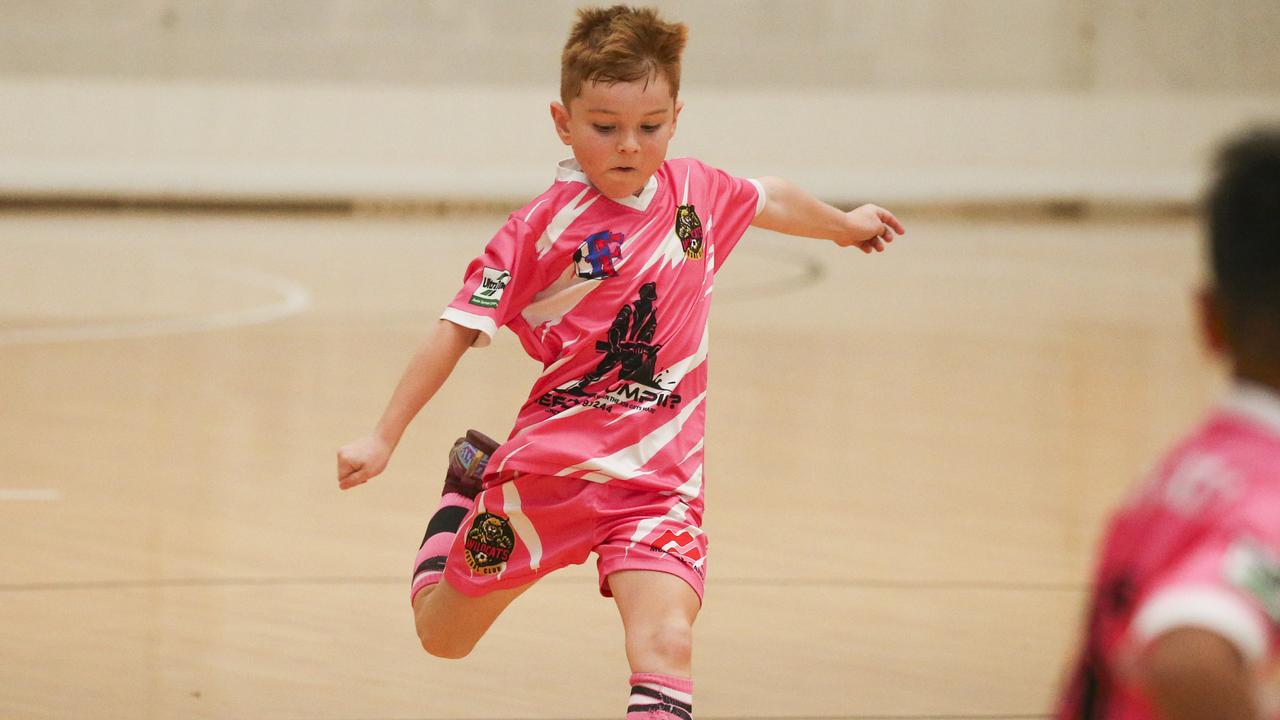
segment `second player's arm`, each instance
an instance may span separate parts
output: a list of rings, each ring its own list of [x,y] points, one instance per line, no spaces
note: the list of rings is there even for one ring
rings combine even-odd
[[[1186,627],[1173,630],[1156,639],[1146,650],[1138,661],[1138,676],[1161,720],[1257,720],[1259,713],[1254,698],[1254,684],[1248,666],[1231,643],[1213,632],[1193,627]]]
[[[905,229],[892,213],[879,206],[868,204],[846,213],[820,200],[787,180],[777,177],[762,177],[757,179],[765,189],[766,203],[752,222],[754,226],[787,234],[830,240],[843,247],[856,246],[867,253],[883,251],[886,243],[892,242],[896,234],[905,234]]]
[[[381,418],[370,435],[341,448],[338,453],[339,488],[346,489],[361,484],[382,471],[408,425],[427,402],[432,398],[452,372],[460,358],[476,339],[479,331],[463,327],[447,320],[439,320],[419,346],[399,382]]]

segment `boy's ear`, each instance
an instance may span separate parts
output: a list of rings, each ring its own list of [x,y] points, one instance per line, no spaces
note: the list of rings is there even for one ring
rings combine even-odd
[[[671,131],[674,135],[680,113],[684,106],[683,100],[676,99],[675,103]]]
[[[550,111],[555,129],[563,144],[567,145],[571,145],[571,133],[569,127],[569,111],[562,103],[553,101],[550,105]]]
[[[1228,351],[1225,325],[1219,300],[1215,288],[1209,285],[1205,285],[1197,292],[1197,311],[1202,340],[1207,349],[1216,354],[1226,354]]]

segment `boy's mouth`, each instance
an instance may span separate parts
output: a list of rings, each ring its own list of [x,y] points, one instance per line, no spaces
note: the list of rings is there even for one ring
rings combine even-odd
[[[612,170],[619,172],[628,173],[633,172],[637,169],[633,167],[621,166],[612,168]]]

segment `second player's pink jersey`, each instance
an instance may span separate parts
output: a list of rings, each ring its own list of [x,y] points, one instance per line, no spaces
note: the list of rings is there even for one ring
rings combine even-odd
[[[1205,628],[1231,641],[1259,675],[1274,666],[1280,638],[1280,396],[1257,385],[1239,385],[1204,424],[1161,462],[1109,525],[1097,574],[1085,643],[1074,674],[1057,710],[1060,720],[1149,720],[1155,715],[1135,685],[1129,666],[1146,643],[1175,627]],[[1264,716],[1276,717],[1272,707]]]
[[[715,276],[764,202],[760,184],[729,175],[689,157],[665,161],[639,196],[615,200],[600,194],[572,160],[561,163],[555,184],[511,217],[468,268],[463,286],[442,317],[482,332],[477,344],[486,344],[500,326],[512,329],[527,352],[544,366],[507,439],[489,462],[488,474],[519,471],[678,492],[692,500],[701,496],[704,422],[707,396],[708,320]]]

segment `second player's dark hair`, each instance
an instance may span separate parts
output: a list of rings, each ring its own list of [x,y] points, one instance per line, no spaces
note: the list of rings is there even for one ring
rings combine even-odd
[[[1229,342],[1236,352],[1245,348],[1264,349],[1276,362],[1280,362],[1280,126],[1268,126],[1243,134],[1224,145],[1218,157],[1217,178],[1208,195],[1208,232],[1210,243],[1210,257],[1216,291],[1221,303]]]

